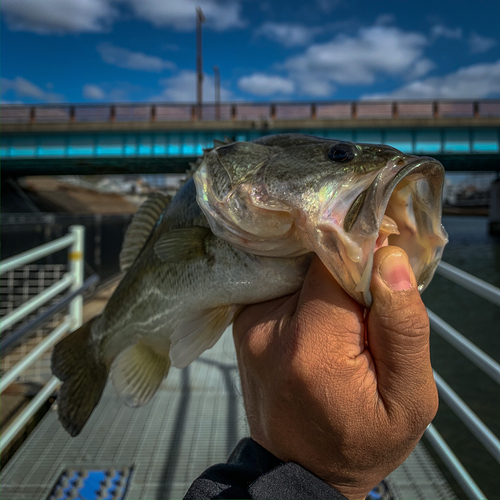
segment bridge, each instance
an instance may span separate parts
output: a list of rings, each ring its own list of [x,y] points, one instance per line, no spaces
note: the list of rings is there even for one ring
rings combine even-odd
[[[227,137],[239,141],[248,141],[272,133],[297,132],[350,141],[388,144],[408,154],[430,155],[441,161],[449,171],[500,171],[500,100],[411,101],[345,101],[329,102],[229,103],[203,105],[159,103],[108,104],[2,105],[0,120],[2,134],[0,140],[0,156],[3,174],[11,176],[45,174],[144,173],[180,173],[216,139]]]

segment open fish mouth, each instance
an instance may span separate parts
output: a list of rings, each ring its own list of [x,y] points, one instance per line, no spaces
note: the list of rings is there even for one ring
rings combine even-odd
[[[392,245],[402,248],[407,254],[418,284],[419,292],[423,291],[429,283],[440,260],[448,236],[441,224],[441,193],[444,177],[444,167],[434,159],[426,157],[417,157],[404,162],[400,160],[379,171],[369,186],[358,194],[346,212],[341,228],[324,217],[316,227],[314,250],[332,273],[355,299],[367,306],[371,305],[370,285],[374,252],[383,246]],[[332,213],[332,208],[328,208],[322,213]]]

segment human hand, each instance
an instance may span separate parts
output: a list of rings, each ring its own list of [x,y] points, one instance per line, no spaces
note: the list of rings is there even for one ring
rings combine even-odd
[[[407,256],[400,248],[388,246],[380,249],[375,253],[371,289],[374,304],[367,312],[343,290],[316,256],[313,261],[301,290],[294,295],[247,307],[238,316],[233,329],[245,405],[252,438],[280,459],[298,463],[334,487],[348,499],[362,499],[385,477],[402,463],[413,449],[437,411],[438,398],[429,357],[429,322]]]

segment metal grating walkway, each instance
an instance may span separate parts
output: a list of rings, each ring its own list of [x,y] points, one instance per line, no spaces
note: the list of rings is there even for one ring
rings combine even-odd
[[[73,439],[60,427],[55,410],[49,412],[2,471],[0,483],[0,499],[5,500],[46,500],[62,474],[66,469],[119,469],[133,467],[126,500],[181,499],[192,481],[204,470],[211,465],[225,461],[239,439],[249,434],[240,392],[235,352],[230,331],[227,331],[219,343],[190,366],[182,370],[173,369],[159,392],[146,407],[134,410],[123,405],[115,395],[113,388],[108,386],[99,405],[81,435]],[[395,499],[442,499],[451,500],[456,497],[420,443],[407,461],[387,479]]]

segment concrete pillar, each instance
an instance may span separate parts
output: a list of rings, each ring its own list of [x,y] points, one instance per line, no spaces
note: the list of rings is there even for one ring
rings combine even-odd
[[[490,205],[489,214],[489,232],[491,235],[500,236],[500,178],[497,178],[491,185]]]

